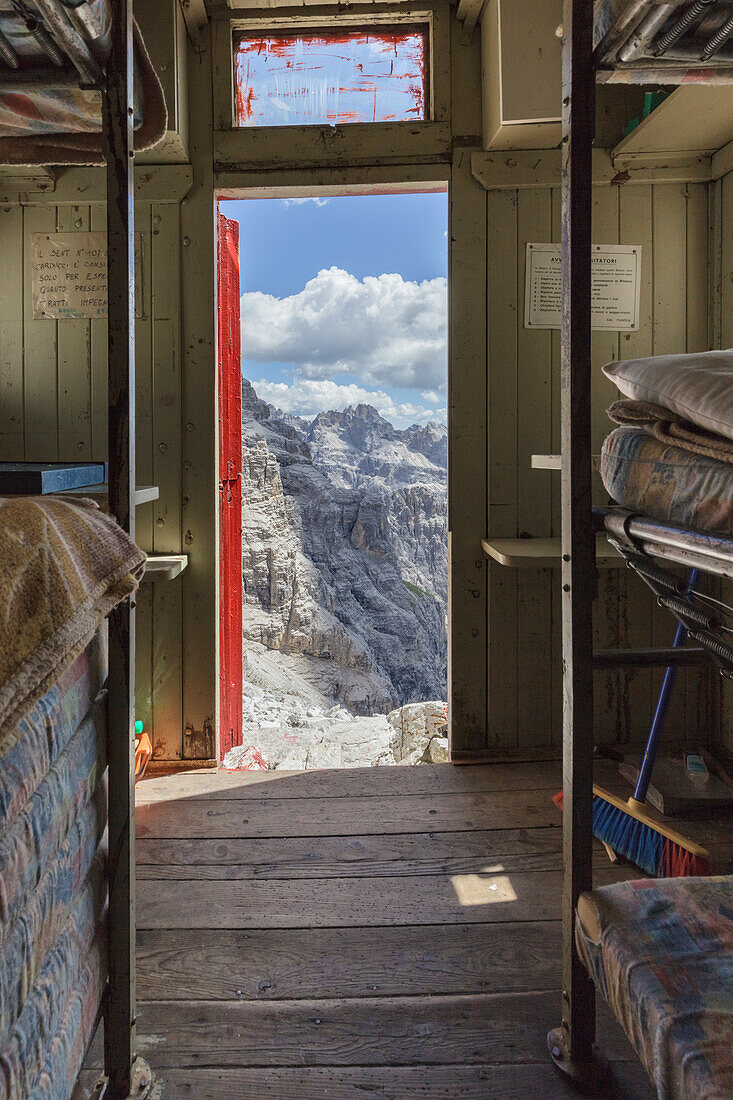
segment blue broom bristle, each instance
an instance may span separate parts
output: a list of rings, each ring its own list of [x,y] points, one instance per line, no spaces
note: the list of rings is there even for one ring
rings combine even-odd
[[[628,859],[651,875],[656,875],[661,869],[664,845],[664,837],[655,830],[632,817],[628,814],[596,795],[593,802],[593,831],[596,837],[610,846],[614,851]]]

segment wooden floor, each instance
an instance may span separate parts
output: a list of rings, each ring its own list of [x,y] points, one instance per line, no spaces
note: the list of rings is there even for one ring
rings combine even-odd
[[[305,1100],[374,1096],[396,1100],[490,1097],[499,1100],[575,1097],[550,1064],[545,1049],[546,1034],[559,1020],[561,829],[552,795],[561,784],[558,765],[534,763],[459,769],[447,765],[301,773],[188,773],[141,783],[138,809],[138,1048],[155,1070],[154,1100],[236,1100],[247,1096]],[[630,1100],[650,1100],[654,1094],[618,1027],[601,1005],[598,1035],[615,1068],[613,1095]],[[633,876],[613,868],[599,846],[596,861],[598,883]]]

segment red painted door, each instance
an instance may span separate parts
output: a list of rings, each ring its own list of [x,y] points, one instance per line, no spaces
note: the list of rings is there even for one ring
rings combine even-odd
[[[220,759],[232,747],[242,743],[242,701],[243,679],[242,618],[243,606],[242,559],[242,506],[241,483],[242,455],[241,420],[240,292],[239,269],[239,227],[237,222],[218,214],[218,341],[219,435],[220,647],[220,704],[219,749]]]

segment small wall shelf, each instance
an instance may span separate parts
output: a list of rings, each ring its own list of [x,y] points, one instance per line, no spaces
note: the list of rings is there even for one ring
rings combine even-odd
[[[561,454],[533,454],[531,457],[531,469],[556,470],[561,471]],[[594,455],[592,458],[593,469],[597,471],[600,467],[600,455]]]
[[[135,508],[159,498],[159,486],[140,486],[135,488],[134,499]],[[102,498],[106,501],[108,497],[108,484],[105,482],[90,487],[71,490],[71,492],[81,495],[93,498]]]
[[[512,568],[558,568],[561,564],[561,539],[553,537],[545,538],[494,538],[482,540],[482,546],[485,553],[500,565]],[[604,535],[598,535],[596,543],[596,563],[598,568],[620,568],[625,566],[625,560],[607,541]]]
[[[187,568],[188,560],[188,555],[149,555],[146,561],[145,566],[144,580],[150,582],[161,580],[170,580],[180,575]]]
[[[678,87],[630,133],[614,148],[612,155],[615,163],[623,162],[625,157],[674,154],[710,155],[733,140],[733,84],[705,85],[686,84]]]

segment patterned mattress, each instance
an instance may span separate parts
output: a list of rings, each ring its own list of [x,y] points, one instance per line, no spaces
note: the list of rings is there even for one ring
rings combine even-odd
[[[106,681],[108,670],[108,625],[105,619],[86,648],[55,684],[8,734],[0,739],[0,837],[27,803],[38,785],[69,742]]]
[[[677,526],[733,536],[733,465],[677,448],[661,442],[640,428],[618,427],[606,439],[602,447],[601,474],[604,486],[613,500],[627,509]]]
[[[106,707],[103,699],[96,703],[37,788],[25,807],[0,839],[0,926],[6,930],[15,918],[28,904],[32,893],[36,890],[74,823],[78,821],[98,788],[106,766]]]
[[[732,1100],[733,1086],[733,876],[703,878],[640,880],[601,888],[580,899],[593,921],[576,919],[576,946],[581,959],[616,1015],[658,1090],[659,1100]]]

